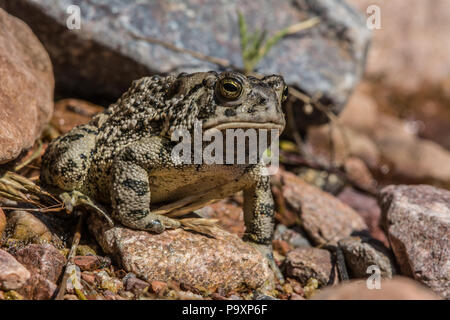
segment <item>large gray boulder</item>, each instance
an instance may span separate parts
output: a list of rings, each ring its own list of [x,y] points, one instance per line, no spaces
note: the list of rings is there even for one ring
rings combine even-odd
[[[113,1],[97,0],[85,1],[63,0],[18,0],[14,1],[0,0],[0,5],[29,24],[48,50],[53,62],[59,92],[64,91],[84,97],[102,96],[110,99],[118,97],[129,85],[131,81],[145,75],[156,73],[203,71],[211,69],[218,70],[218,66],[184,53],[175,52],[159,44],[152,43],[138,37],[152,37],[185,49],[193,50],[206,55],[229,60],[235,66],[242,67],[239,36],[237,9],[245,16],[249,29],[264,28],[271,34],[284,28],[316,16],[320,18],[320,24],[308,30],[287,37],[277,44],[260,63],[257,71],[265,74],[278,73],[283,75],[289,84],[310,95],[322,94],[322,99],[336,113],[341,110],[349,95],[357,83],[364,68],[366,52],[370,36],[363,16],[341,0],[251,1],[169,1]],[[68,7],[73,4],[79,6],[81,14],[81,29],[69,30],[66,23],[69,16]],[[302,113],[302,108],[298,105],[296,111]]]

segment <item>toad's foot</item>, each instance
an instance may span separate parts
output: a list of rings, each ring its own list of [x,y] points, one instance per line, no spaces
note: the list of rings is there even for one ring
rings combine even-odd
[[[92,209],[107,220],[108,224],[112,227],[114,226],[114,222],[108,215],[101,205],[100,205],[82,193],[78,191],[71,191],[67,192],[64,192],[59,195],[59,198],[64,202],[65,208],[68,213],[72,213],[75,208],[79,206],[85,206]]]
[[[279,268],[275,262],[273,256],[273,250],[271,245],[259,244],[258,244],[254,242],[248,241],[245,243],[247,243],[258,250],[268,261],[270,267],[274,273],[279,282],[282,284],[285,282],[284,277],[281,272]]]
[[[181,225],[180,221],[161,215],[148,211],[146,211],[144,216],[140,219],[136,220],[130,219],[122,219],[122,223],[131,228],[141,230],[153,232],[157,233],[161,233],[167,229],[175,229],[180,227]]]

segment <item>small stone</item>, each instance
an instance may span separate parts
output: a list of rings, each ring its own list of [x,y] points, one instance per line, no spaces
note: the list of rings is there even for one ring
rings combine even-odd
[[[350,238],[341,239],[338,243],[344,254],[346,264],[350,271],[353,278],[367,278],[368,274],[368,269],[370,266],[374,266],[378,267],[383,278],[391,278],[395,273],[394,258],[391,253],[382,243],[368,237],[348,237]]]
[[[93,271],[100,268],[101,264],[101,262],[98,256],[75,256],[74,259],[74,263],[79,267],[81,271]]]
[[[109,291],[111,290],[107,290],[103,292],[103,297],[104,295],[105,300],[124,300],[124,298],[119,295],[115,292]]]
[[[0,249],[0,289],[5,290],[14,290],[19,289],[24,286],[27,281],[30,277],[30,272],[11,255],[5,251]]]
[[[100,288],[111,291],[111,292],[116,294],[117,293],[121,290],[123,289],[123,285],[122,281],[116,278],[112,278],[107,272],[103,270],[97,273],[96,274],[96,278],[99,283]]]
[[[17,210],[11,212],[8,214],[7,227],[8,230],[12,230],[11,238],[27,242],[37,243],[46,242],[52,242],[52,235],[50,231],[46,225],[42,221],[36,217],[31,213],[24,211]]]
[[[145,288],[149,287],[149,283],[135,277],[130,277],[126,279],[125,284],[125,289],[126,291],[130,291],[135,294],[138,294],[142,292]]]
[[[95,284],[95,275],[91,273],[86,272],[82,272],[81,275],[81,279],[82,279],[88,283],[88,284],[93,285]]]
[[[446,299],[450,299],[450,231],[450,191],[445,190],[425,185],[399,185],[397,186],[389,186],[383,189],[380,194],[380,200],[382,211],[383,225],[387,233],[393,251],[402,273],[421,282]]]
[[[435,300],[440,298],[430,290],[418,282],[405,277],[396,276],[392,279],[382,279],[380,285],[380,289],[369,289],[366,280],[354,280],[349,282],[345,282],[336,286],[327,287],[321,290],[311,298],[315,300]]]
[[[167,288],[167,283],[159,281],[152,281],[151,284],[152,291],[157,294],[161,293],[162,292]]]
[[[274,236],[274,240],[281,240],[285,241],[290,245],[295,248],[300,247],[312,247],[309,241],[306,237],[303,230],[294,226],[293,228],[289,228],[282,224],[278,224],[275,229]]]
[[[299,282],[294,279],[290,278],[287,278],[286,280],[291,286],[294,292],[303,296],[304,296],[304,291],[302,287]]]
[[[301,219],[303,227],[309,237],[316,245],[335,244],[341,239],[349,236],[353,233],[362,231],[368,228],[357,212],[333,196],[313,186],[308,184],[293,174],[279,169],[276,175],[271,176],[273,184],[280,188],[286,203],[290,206],[291,210],[295,210]]]
[[[302,286],[306,285],[309,279],[313,278],[318,280],[319,286],[324,286],[335,281],[337,275],[332,263],[330,251],[316,248],[296,248],[288,253],[284,263],[286,270],[286,275],[299,281]]]

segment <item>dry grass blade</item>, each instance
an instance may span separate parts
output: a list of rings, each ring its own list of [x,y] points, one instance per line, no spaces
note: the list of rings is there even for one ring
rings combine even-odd
[[[185,218],[179,220],[181,224],[183,229],[193,231],[210,236],[215,238],[215,235],[217,231],[221,229],[217,224],[218,220],[217,219],[199,218]]]
[[[15,172],[7,171],[0,178],[0,196],[10,200],[28,203],[35,205],[39,207],[46,207],[39,201],[48,202],[54,202],[50,205],[61,205],[61,202],[48,192],[44,190],[32,181],[27,178],[16,173]]]
[[[37,148],[26,158],[19,164],[14,168],[15,173],[25,167],[31,163],[40,156],[43,148],[43,145],[41,141],[39,139]]]

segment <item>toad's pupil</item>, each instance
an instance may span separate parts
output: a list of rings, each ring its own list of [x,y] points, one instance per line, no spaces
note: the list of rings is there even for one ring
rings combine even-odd
[[[224,87],[225,90],[230,92],[234,92],[238,91],[237,85],[236,87],[234,84],[229,83],[225,83],[223,87]]]

